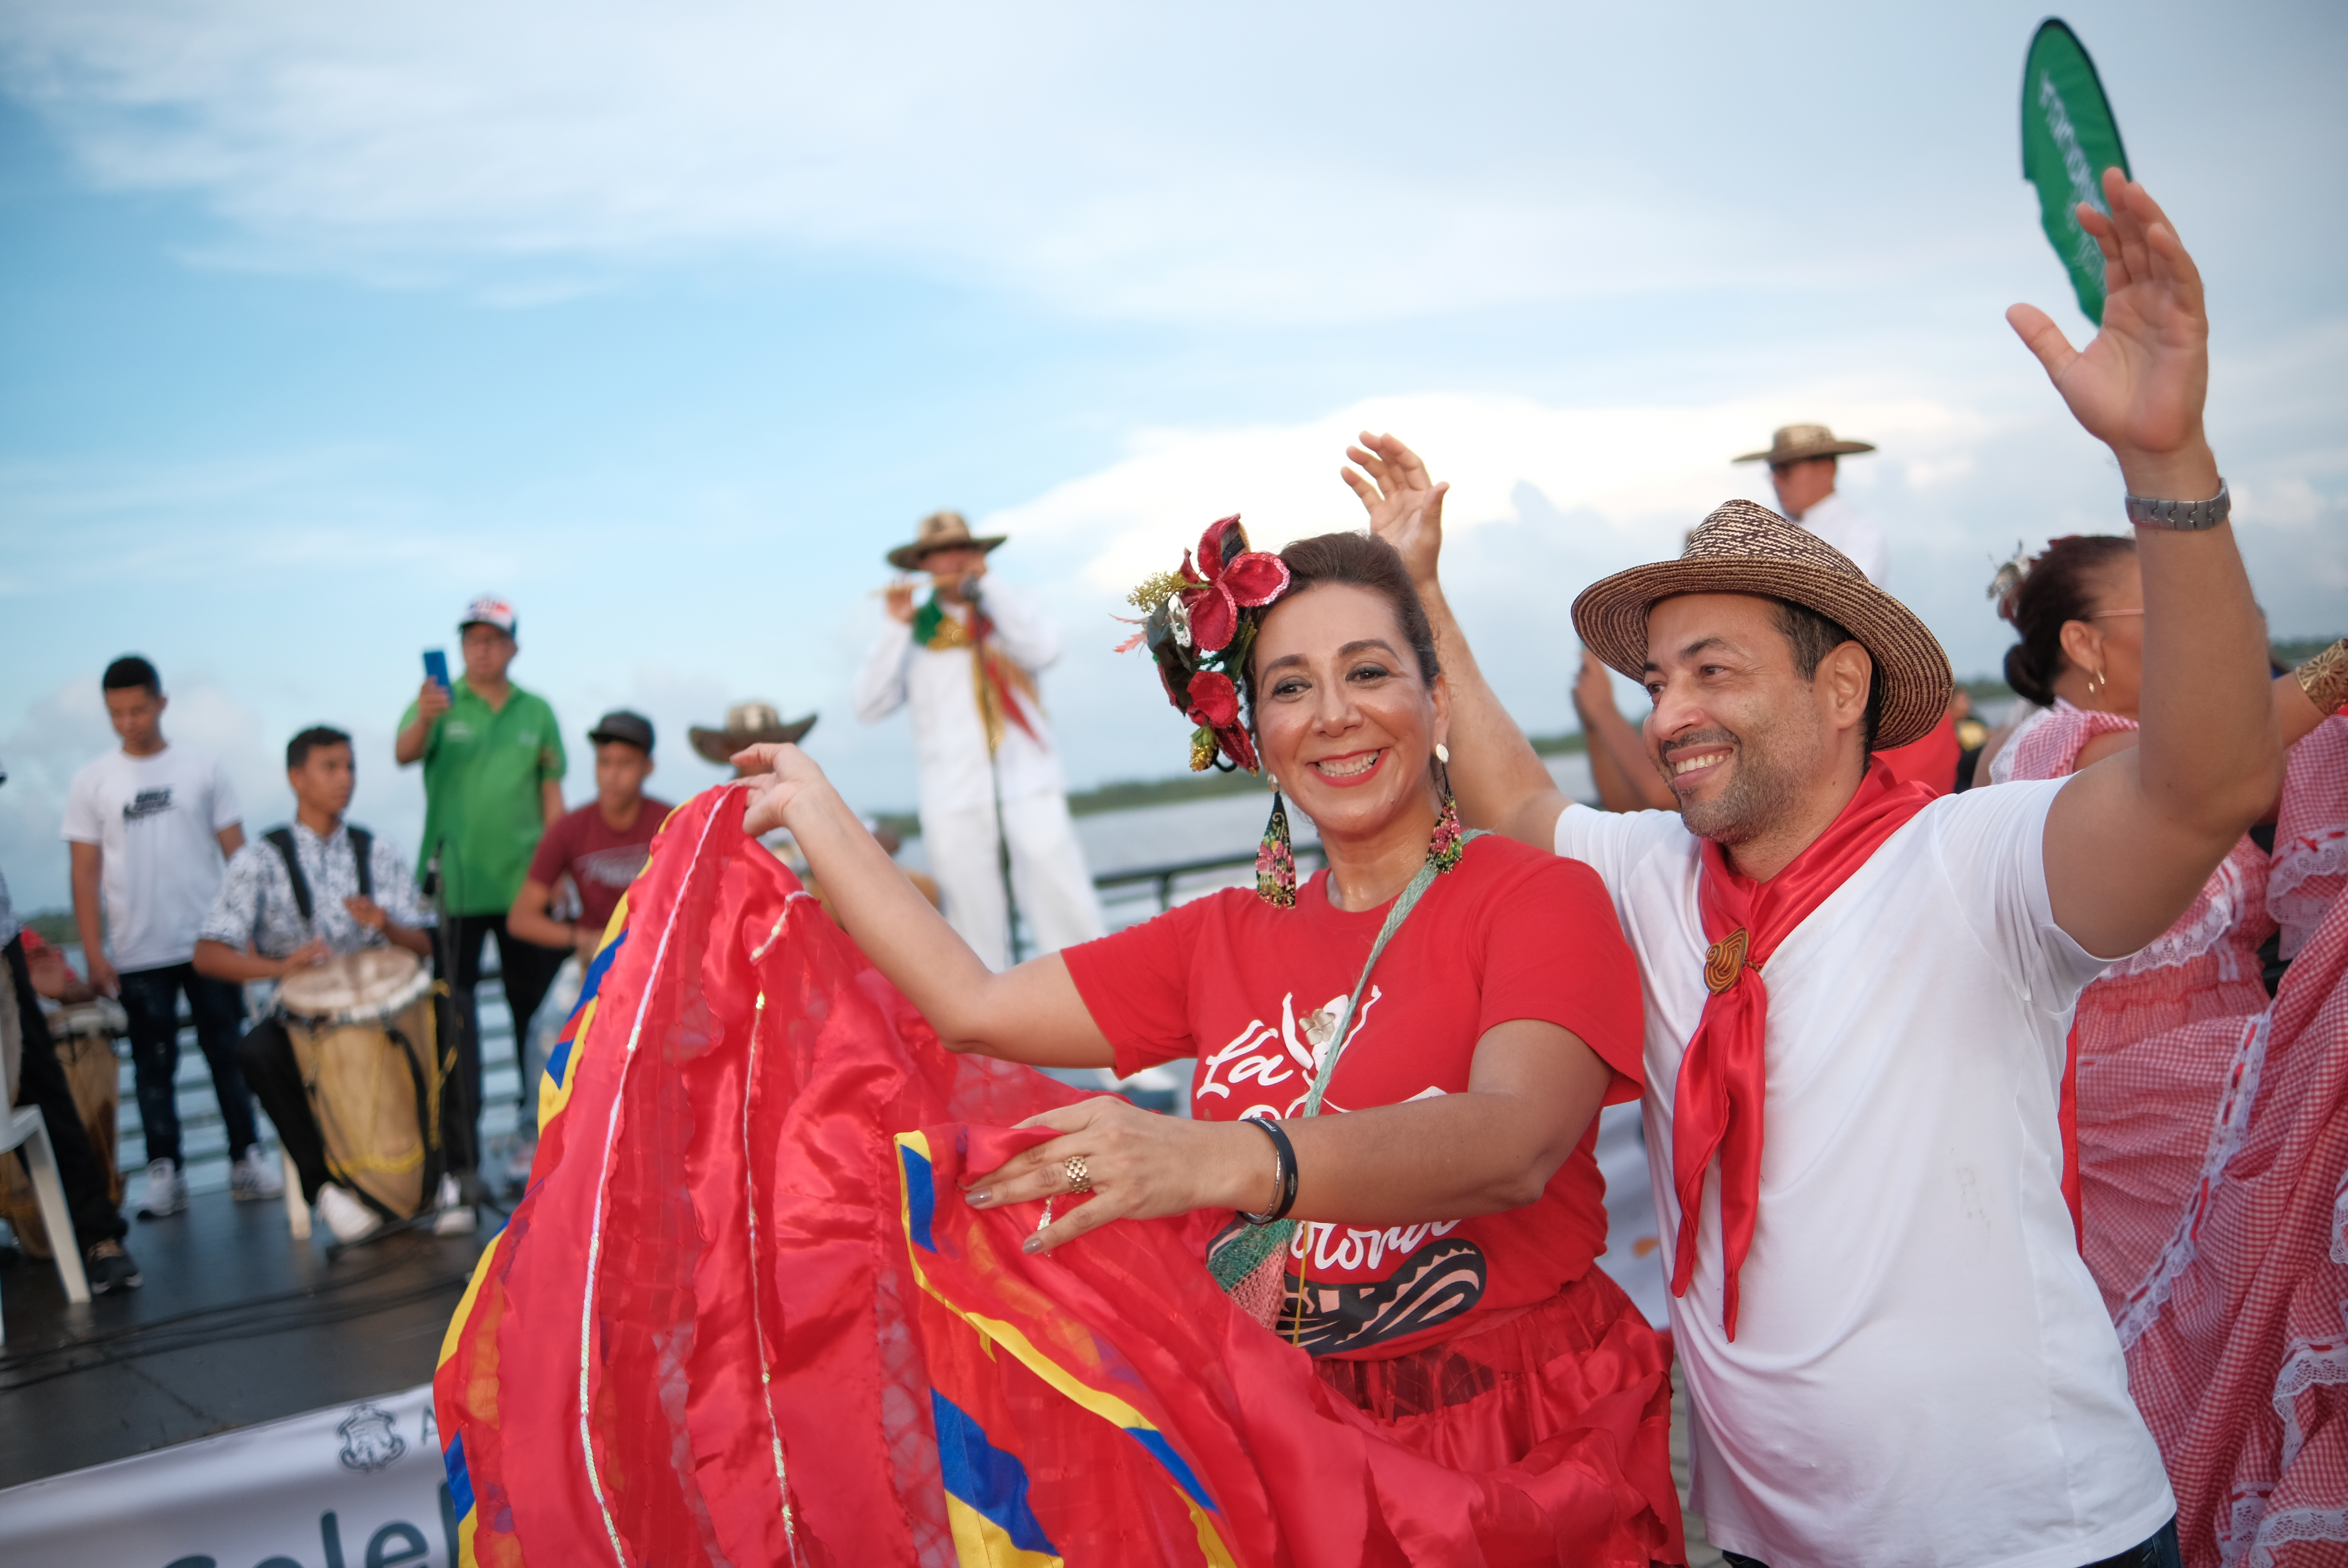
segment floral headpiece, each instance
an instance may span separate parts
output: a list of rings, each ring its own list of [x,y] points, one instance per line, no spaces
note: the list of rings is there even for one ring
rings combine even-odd
[[[1128,600],[1143,613],[1142,629],[1118,647],[1121,652],[1146,642],[1172,705],[1198,726],[1191,738],[1190,768],[1259,771],[1259,760],[1241,718],[1237,675],[1243,671],[1261,616],[1291,585],[1290,569],[1276,555],[1251,550],[1237,513],[1210,523],[1200,540],[1195,564],[1187,550],[1179,570],[1155,573],[1134,589]]]
[[[2015,554],[1998,567],[1985,595],[1994,602],[2000,618],[2011,622],[2014,620],[2020,592],[2031,569],[2036,562],[2025,545],[2018,541]]]

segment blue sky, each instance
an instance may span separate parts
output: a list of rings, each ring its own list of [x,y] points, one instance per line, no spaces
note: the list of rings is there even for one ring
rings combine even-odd
[[[662,726],[660,784],[679,794],[716,779],[682,734],[745,696],[823,712],[810,747],[868,807],[913,798],[904,724],[856,725],[845,689],[874,623],[880,552],[941,504],[1014,535],[996,568],[1047,593],[1071,635],[1044,689],[1077,783],[1179,770],[1183,735],[1139,661],[1110,655],[1122,587],[1235,508],[1266,543],[1357,518],[1334,474],[1345,436],[1366,421],[1406,436],[1455,484],[1452,573],[1469,631],[1529,728],[1566,727],[1572,592],[1601,572],[1665,553],[1710,505],[1766,486],[1725,460],[1791,419],[1822,418],[1883,447],[1845,475],[1891,535],[1892,579],[1970,672],[1993,669],[2004,641],[1981,588],[2015,541],[2117,526],[2116,474],[2067,421],[1999,313],[2030,298],[2085,335],[2018,173],[2016,85],[2036,8],[1678,7],[1661,24],[1599,6],[1077,8],[409,5],[372,15],[304,5],[0,5],[0,862],[23,906],[64,901],[57,812],[71,769],[109,743],[95,685],[107,660],[134,648],[157,660],[176,699],[168,730],[225,756],[257,825],[288,809],[275,756],[288,733],[324,718],[360,737],[359,817],[412,841],[421,789],[389,764],[390,728],[466,598],[493,589],[523,616],[519,680],[550,696],[574,740],[607,705],[638,705]],[[2168,204],[2209,272],[2217,326],[2211,423],[2261,596],[2280,633],[2348,630],[2348,306],[2338,289],[2348,26],[2337,6],[2085,6],[2066,12],[2102,67],[2137,169]]]

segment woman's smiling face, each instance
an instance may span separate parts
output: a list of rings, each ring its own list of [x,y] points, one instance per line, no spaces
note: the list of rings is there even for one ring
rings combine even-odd
[[[1447,693],[1441,680],[1427,684],[1391,604],[1379,592],[1350,584],[1328,581],[1283,599],[1265,616],[1252,648],[1255,729],[1263,761],[1294,805],[1311,818],[1325,838],[1374,836],[1404,817],[1431,825],[1437,811],[1427,772],[1434,747],[1447,733]]]

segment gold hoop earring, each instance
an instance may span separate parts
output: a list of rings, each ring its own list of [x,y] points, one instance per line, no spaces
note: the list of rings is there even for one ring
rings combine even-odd
[[[2087,694],[2092,701],[2096,701],[2106,684],[2105,671],[2099,667],[2091,675],[2086,690]]]

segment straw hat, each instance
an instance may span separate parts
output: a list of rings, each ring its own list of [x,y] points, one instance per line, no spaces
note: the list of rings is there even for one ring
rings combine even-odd
[[[1735,593],[1776,598],[1806,607],[1842,626],[1870,654],[1883,699],[1875,750],[1890,750],[1928,734],[1945,714],[1953,681],[1947,657],[1933,635],[1906,606],[1871,584],[1849,559],[1807,530],[1750,501],[1732,500],[1716,508],[1690,536],[1679,559],[1642,566],[1604,579],[1585,589],[1572,604],[1572,620],[1584,644],[1611,668],[1637,680],[1646,661],[1648,611],[1662,599],[1693,593]]]
[[[1797,424],[1776,429],[1770,448],[1741,455],[1734,462],[1765,461],[1774,466],[1807,460],[1810,458],[1871,452],[1876,449],[1871,444],[1838,438],[1828,425],[1814,424]]]
[[[818,715],[811,714],[788,723],[783,723],[774,706],[762,702],[747,702],[728,706],[724,730],[690,726],[689,740],[699,756],[721,765],[728,764],[733,754],[749,745],[762,743],[794,743],[802,738],[815,724]]]
[[[922,519],[914,541],[890,550],[885,558],[891,565],[904,572],[918,569],[922,558],[935,550],[970,547],[988,553],[1006,542],[1007,536],[972,537],[965,518],[956,511],[940,510]]]

